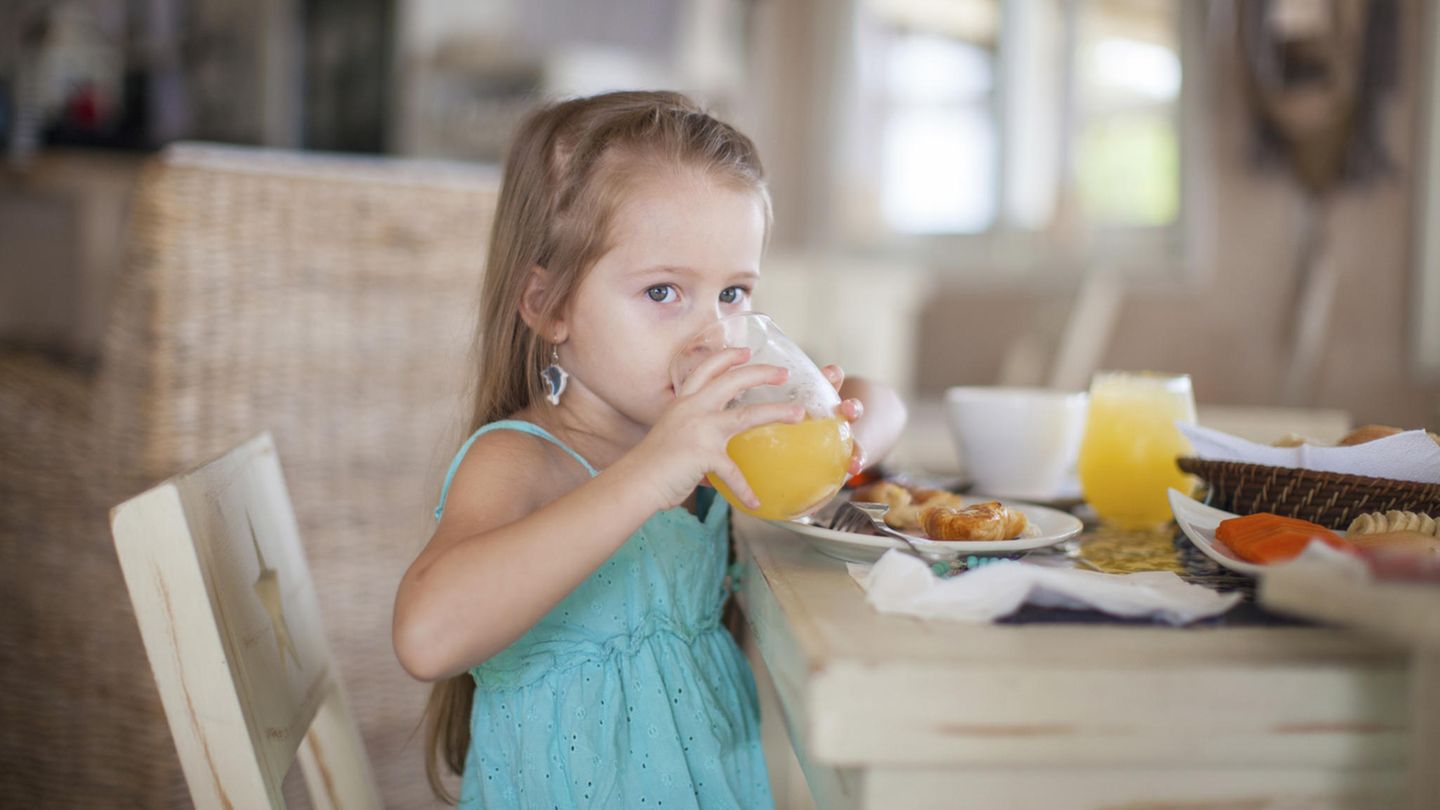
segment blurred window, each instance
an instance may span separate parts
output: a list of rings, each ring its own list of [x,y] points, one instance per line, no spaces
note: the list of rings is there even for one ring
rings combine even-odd
[[[887,245],[979,259],[986,264],[1032,264],[1059,257],[1124,255],[1128,261],[1176,247],[1183,221],[1182,26],[1196,24],[1176,0],[860,0],[854,17],[855,139],[844,185],[854,193],[840,213],[847,234],[868,246]]]

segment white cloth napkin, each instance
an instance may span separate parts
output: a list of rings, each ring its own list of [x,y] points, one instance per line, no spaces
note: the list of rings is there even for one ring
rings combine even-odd
[[[1191,443],[1196,456],[1206,460],[1233,461],[1279,467],[1288,467],[1427,483],[1440,483],[1440,448],[1424,430],[1412,430],[1357,445],[1345,447],[1321,447],[1306,445],[1288,448],[1273,447],[1253,442],[1205,427],[1176,422]]]
[[[992,563],[946,579],[935,576],[927,564],[912,556],[890,549],[872,567],[850,563],[847,568],[874,608],[883,613],[908,614],[925,618],[986,622],[1008,615],[1025,603],[1044,607],[1091,608],[1120,617],[1153,617],[1174,625],[1181,625],[1225,612],[1242,599],[1238,593],[1222,594],[1185,582],[1171,572],[1148,572],[1120,575],[1010,561]]]

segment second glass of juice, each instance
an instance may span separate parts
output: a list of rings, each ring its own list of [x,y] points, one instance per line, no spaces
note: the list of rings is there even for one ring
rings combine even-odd
[[[719,478],[709,475],[709,482],[738,510],[770,520],[789,520],[815,511],[833,496],[845,482],[852,446],[849,424],[836,413],[841,398],[815,364],[764,314],[747,312],[726,316],[707,326],[687,342],[671,364],[671,376],[677,392],[690,372],[709,355],[724,348],[745,347],[752,351],[748,362],[781,366],[790,370],[785,383],[755,387],[744,392],[731,406],[773,402],[795,402],[804,406],[807,418],[796,424],[774,423],[755,427],[733,436],[726,449],[761,503],[755,511],[741,504]]]
[[[1176,458],[1190,453],[1190,445],[1175,423],[1195,423],[1195,405],[1190,377],[1183,374],[1104,372],[1094,375],[1089,392],[1089,409],[1078,458],[1078,473],[1084,497],[1104,523],[1120,529],[1151,529],[1165,524],[1172,517],[1167,494],[1169,487],[1188,492],[1192,479],[1177,467]]]

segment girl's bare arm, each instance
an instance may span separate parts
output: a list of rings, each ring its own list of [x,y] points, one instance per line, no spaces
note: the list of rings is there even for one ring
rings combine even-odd
[[[523,443],[539,441],[521,434],[488,434],[473,446],[455,479],[441,524],[426,548],[405,573],[397,592],[392,633],[397,657],[410,675],[427,682],[454,675],[487,659],[517,639],[610,557],[649,516],[663,507],[654,488],[642,485],[625,457],[598,476],[546,503],[534,493],[554,485],[543,456]]]
[[[801,421],[804,408],[782,402],[726,408],[743,389],[783,381],[785,370],[761,364],[735,367],[749,357],[746,351],[730,349],[715,354],[692,373],[683,390],[642,441],[601,474],[568,491],[531,437],[501,432],[484,435],[472,447],[456,475],[440,526],[424,551],[405,573],[397,592],[392,633],[397,656],[409,674],[426,681],[454,675],[493,656],[523,634],[616,551],[652,513],[680,504],[709,471],[719,476],[737,497],[758,506],[755,496],[725,451],[730,436],[763,423]]]

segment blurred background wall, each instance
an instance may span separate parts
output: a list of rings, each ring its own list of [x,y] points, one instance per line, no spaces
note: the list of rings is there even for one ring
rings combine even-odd
[[[1041,1],[820,0],[548,0],[304,2],[33,0],[6,6],[0,102],[10,168],[0,192],[0,335],[87,358],[102,328],[133,169],[148,149],[179,138],[491,162],[501,161],[513,124],[535,98],[627,87],[675,87],[692,93],[757,137],[770,170],[777,214],[769,283],[760,297],[818,350],[920,396],[937,396],[947,385],[1001,382],[1080,385],[1093,367],[1189,370],[1202,402],[1348,409],[1357,420],[1436,426],[1438,372],[1418,349],[1424,278],[1419,204],[1435,185],[1424,180],[1434,38],[1430,5],[1409,0],[1342,3],[1334,20],[1300,2],[1183,4],[1166,0]],[[1308,136],[1287,131],[1282,109],[1314,104]],[[860,318],[860,335],[839,335],[829,314]]]

